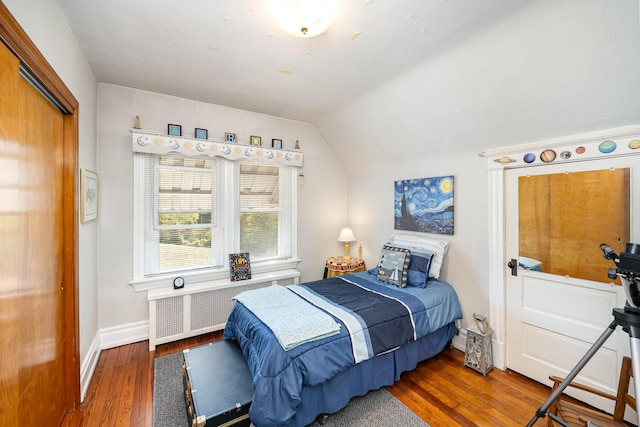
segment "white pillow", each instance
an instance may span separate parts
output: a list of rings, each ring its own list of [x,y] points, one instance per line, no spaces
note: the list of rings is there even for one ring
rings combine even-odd
[[[449,242],[444,240],[439,240],[404,234],[397,234],[391,237],[391,242],[396,245],[406,247],[410,250],[412,247],[418,250],[426,250],[435,253],[430,267],[429,276],[438,280],[440,274],[440,270],[449,246]]]

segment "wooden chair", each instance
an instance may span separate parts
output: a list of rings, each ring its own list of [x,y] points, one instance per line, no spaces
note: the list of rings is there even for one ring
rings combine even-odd
[[[590,422],[602,427],[614,426],[626,427],[630,424],[625,424],[624,419],[624,414],[626,405],[630,405],[635,412],[636,408],[636,401],[634,397],[629,394],[629,386],[632,375],[631,359],[623,356],[622,365],[617,392],[617,396],[602,392],[593,388],[574,382],[570,383],[569,386],[592,393],[605,398],[615,401],[615,406],[613,416],[585,406],[577,403],[573,403],[565,399],[558,398],[549,408],[549,412],[555,415],[569,425],[579,427],[587,426]],[[559,385],[563,379],[555,376],[551,376],[548,378],[554,382],[552,393]],[[560,426],[548,416],[548,427],[554,427]]]

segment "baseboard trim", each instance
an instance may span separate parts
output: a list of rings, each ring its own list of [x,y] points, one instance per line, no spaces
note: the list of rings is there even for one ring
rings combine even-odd
[[[80,373],[80,382],[81,392],[80,401],[83,402],[86,396],[86,394],[98,362],[101,351],[100,344],[100,336],[98,332],[93,339],[86,357],[82,362]]]
[[[142,321],[108,328],[100,329],[93,339],[86,356],[82,362],[80,370],[80,386],[81,392],[80,401],[83,402],[85,398],[102,350],[103,350],[149,339],[149,321]]]
[[[149,322],[147,319],[146,321],[136,322],[112,327],[100,329],[100,337],[101,349],[103,350],[150,339],[149,338]]]
[[[453,337],[452,342],[453,347],[463,352],[465,352],[466,346],[466,331],[461,329],[459,334]]]

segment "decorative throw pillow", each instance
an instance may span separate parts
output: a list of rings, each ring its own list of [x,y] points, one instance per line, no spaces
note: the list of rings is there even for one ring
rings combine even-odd
[[[434,255],[432,252],[422,251],[420,252],[413,250],[411,252],[410,261],[407,274],[407,285],[416,287],[425,288],[427,285],[431,265]]]
[[[407,272],[411,254],[409,250],[402,248],[390,246],[384,246],[381,253],[379,261],[377,265],[377,272],[376,279],[380,281],[400,287],[405,287],[407,283]]]
[[[393,245],[399,246],[419,251],[429,251],[435,253],[430,268],[429,277],[437,279],[439,278],[441,267],[449,247],[449,242],[444,240],[437,240],[419,236],[403,234],[395,234],[391,239]]]

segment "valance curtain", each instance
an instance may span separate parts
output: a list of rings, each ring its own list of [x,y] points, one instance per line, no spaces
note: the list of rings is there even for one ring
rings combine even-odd
[[[178,154],[191,157],[204,156],[212,157],[219,156],[231,160],[252,160],[267,163],[271,163],[299,167],[303,166],[303,154],[298,150],[288,150],[240,144],[222,142],[200,139],[137,131],[132,131],[132,148],[134,152],[157,154]]]

